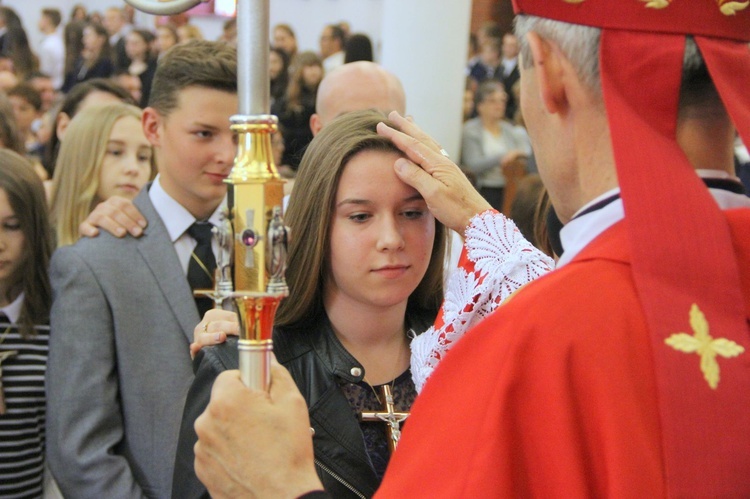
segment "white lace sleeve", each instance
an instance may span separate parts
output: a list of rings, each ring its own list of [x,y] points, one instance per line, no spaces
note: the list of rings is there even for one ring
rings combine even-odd
[[[421,391],[425,382],[444,355],[465,332],[495,310],[505,299],[522,286],[553,269],[554,261],[535,247],[523,237],[513,222],[498,212],[490,211],[473,217],[465,232],[465,244],[459,265],[449,278],[444,302],[434,325],[411,341],[411,372],[417,391]]]

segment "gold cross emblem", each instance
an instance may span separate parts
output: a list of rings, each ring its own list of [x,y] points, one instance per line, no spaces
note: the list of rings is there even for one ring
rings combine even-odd
[[[704,315],[697,305],[693,304],[690,311],[690,325],[694,332],[692,336],[685,333],[676,333],[665,339],[665,343],[676,350],[686,353],[697,353],[700,357],[700,368],[711,389],[716,389],[720,379],[720,372],[719,365],[716,359],[717,355],[726,358],[736,357],[744,352],[744,348],[733,341],[722,338],[714,339],[709,333],[709,325]]]

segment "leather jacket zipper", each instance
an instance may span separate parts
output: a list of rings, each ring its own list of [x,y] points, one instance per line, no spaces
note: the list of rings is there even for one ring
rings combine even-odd
[[[316,458],[313,462],[333,478],[355,494],[362,499],[367,499],[365,495],[364,495],[356,489],[350,484],[323,464]]]

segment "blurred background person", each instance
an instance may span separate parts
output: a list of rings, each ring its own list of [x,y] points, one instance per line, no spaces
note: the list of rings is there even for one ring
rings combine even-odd
[[[500,78],[503,83],[508,99],[506,107],[506,118],[512,121],[514,121],[519,110],[518,101],[514,88],[520,79],[520,74],[518,66],[518,57],[520,49],[519,43],[517,37],[512,33],[507,33],[503,35],[501,46],[501,69]],[[520,94],[520,87],[518,91]]]
[[[179,40],[176,27],[171,24],[164,24],[156,27],[156,39],[154,43],[154,49],[157,59],[161,57],[166,51],[179,42]]]
[[[123,9],[114,6],[106,9],[104,13],[104,17],[102,24],[106,29],[108,36],[108,43],[111,50],[111,58],[114,65],[115,69],[124,69],[129,66],[130,60],[125,49],[126,41],[126,36],[134,27],[127,22]]]
[[[140,104],[143,99],[141,78],[126,71],[120,71],[113,76],[112,79],[116,84],[120,86],[128,92],[135,102],[139,104],[139,107],[143,108],[144,106]]]
[[[201,31],[197,26],[190,24],[185,24],[178,27],[177,31],[179,43],[184,43],[190,40],[202,40],[204,39],[203,35]]]
[[[110,54],[110,48],[107,31],[101,24],[92,23],[88,23],[83,30],[83,48],[80,55],[77,59],[71,72],[67,74],[63,86],[62,91],[66,93],[70,91],[75,84],[94,78],[108,78],[114,73],[114,66]]]
[[[129,93],[115,82],[108,79],[96,78],[78,84],[67,94],[53,120],[52,133],[46,147],[43,164],[50,177],[53,177],[55,165],[60,146],[68,126],[77,113],[89,106],[100,104],[123,102],[128,104],[137,105]]]
[[[126,36],[125,46],[127,55],[131,62],[127,69],[128,73],[139,78],[141,83],[140,87],[141,95],[139,103],[142,108],[147,105],[150,93],[152,81],[156,70],[157,60],[152,56],[151,45],[155,38],[150,31],[142,29],[132,29]]]
[[[368,36],[360,33],[361,34],[354,34],[346,38],[344,63],[348,63],[358,61],[374,61],[372,43]]]
[[[277,101],[283,98],[287,89],[289,81],[289,59],[287,53],[277,47],[271,47],[269,55],[270,94],[272,106]]]
[[[288,57],[290,67],[294,66],[294,61],[298,51],[297,39],[294,31],[289,24],[276,24],[273,29],[273,38],[272,47],[280,49],[286,53]]]
[[[42,117],[42,103],[40,94],[28,83],[21,83],[8,91],[8,98],[12,106],[18,130],[23,142],[25,155],[29,157],[34,158],[37,162],[41,162],[42,152],[42,148],[33,126],[36,121]]]
[[[71,21],[64,26],[63,35],[65,49],[64,70],[65,75],[73,73],[76,65],[83,52],[83,33],[84,29],[88,23],[87,21]],[[65,80],[63,80],[63,85],[60,89],[64,87]]]
[[[345,41],[344,34],[340,27],[336,25],[328,25],[324,27],[319,39],[320,56],[323,61],[323,66],[327,74],[334,69],[344,64],[345,53],[344,52]]]
[[[279,119],[279,123],[283,126],[285,150],[283,157],[283,164],[289,165],[295,172],[298,167],[304,150],[312,139],[313,135],[310,129],[310,118],[315,112],[315,102],[318,87],[323,77],[323,68],[321,59],[312,52],[302,52],[297,57],[297,65],[287,89],[286,95],[273,106],[272,111]]]
[[[463,126],[463,133],[461,163],[476,176],[479,191],[492,206],[499,211],[503,211],[507,176],[517,177],[520,161],[525,172],[525,162],[531,154],[531,145],[526,131],[521,127],[515,126],[505,120],[507,97],[502,83],[490,80],[481,84],[476,92],[475,105],[478,116],[467,121]]]
[[[222,34],[218,40],[221,41],[235,48],[236,48],[237,44],[237,23],[236,18],[231,18],[224,22],[222,29]]]
[[[12,71],[17,77],[19,81],[24,79],[27,75],[38,69],[39,62],[37,57],[31,49],[27,34],[17,13],[11,8],[4,6],[0,6],[0,28],[4,28],[5,32],[0,38],[0,54],[9,59],[12,63]]]
[[[82,4],[75,4],[71,10],[70,17],[70,22],[77,21],[88,21],[88,15],[86,6]]]
[[[61,14],[59,9],[53,8],[43,8],[37,27],[43,36],[38,52],[39,62],[39,71],[50,76],[54,89],[59,89],[63,83],[65,72],[65,46],[61,24]]]

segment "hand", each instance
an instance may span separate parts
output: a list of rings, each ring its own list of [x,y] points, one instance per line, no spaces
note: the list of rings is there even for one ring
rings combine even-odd
[[[219,375],[213,386],[210,403],[203,414],[196,420],[195,427],[198,440],[195,446],[195,473],[214,498],[256,498],[297,497],[311,491],[323,489],[314,467],[312,440],[306,403],[288,372],[274,360],[272,365],[270,393],[249,389],[241,383],[239,371],[226,371]]]
[[[527,169],[528,157],[523,151],[517,150],[512,150],[505,155],[500,162],[500,168],[502,173],[506,180],[519,179],[525,175]]]
[[[515,149],[510,151],[504,155],[500,161],[500,166],[505,167],[515,162],[520,158],[527,159],[527,155],[523,151]]]
[[[239,324],[237,314],[234,312],[221,309],[212,309],[206,312],[202,321],[198,323],[194,330],[194,342],[190,344],[190,353],[192,359],[203,347],[225,342],[228,335],[239,335]]]
[[[449,158],[441,154],[441,148],[436,142],[413,123],[396,112],[392,112],[389,117],[400,130],[394,129],[381,122],[377,128],[379,134],[389,138],[409,159],[399,158],[394,165],[396,173],[402,181],[415,188],[424,198],[432,214],[443,224],[462,235],[471,218],[484,211],[491,209],[490,204],[477,192],[463,173]]]
[[[147,221],[129,199],[118,196],[113,196],[105,201],[99,203],[79,227],[79,234],[83,237],[96,237],[99,233],[98,227],[117,237],[123,237],[128,233],[135,237],[139,237],[147,225]]]

